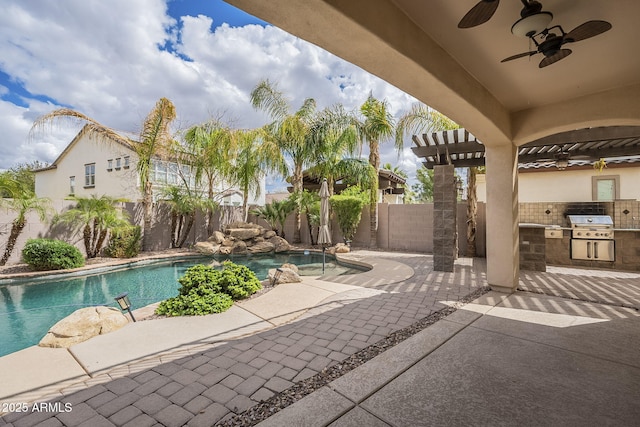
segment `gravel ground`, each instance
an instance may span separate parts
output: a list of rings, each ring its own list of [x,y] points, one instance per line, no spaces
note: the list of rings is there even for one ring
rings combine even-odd
[[[396,345],[454,312],[460,307],[469,302],[488,292],[490,288],[482,288],[470,294],[452,306],[447,307],[430,315],[407,327],[394,332],[378,342],[359,351],[340,363],[324,369],[314,376],[302,381],[262,402],[242,413],[218,423],[215,427],[246,427],[255,425],[324,386],[377,356],[386,350]]]

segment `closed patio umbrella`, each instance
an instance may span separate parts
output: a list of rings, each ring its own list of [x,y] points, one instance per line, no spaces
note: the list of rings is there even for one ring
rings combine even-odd
[[[331,238],[328,225],[329,221],[329,194],[327,180],[324,178],[319,191],[320,201],[320,224],[318,238],[318,243],[322,245],[323,257],[323,275],[325,271],[325,254],[326,246],[331,244]]]

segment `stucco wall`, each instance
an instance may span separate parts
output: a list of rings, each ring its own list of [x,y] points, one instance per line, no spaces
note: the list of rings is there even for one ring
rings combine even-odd
[[[518,194],[519,202],[588,202],[593,201],[592,192],[592,177],[604,177],[619,176],[620,182],[620,194],[619,199],[627,199],[636,200],[640,199],[640,167],[609,167],[600,172],[594,169],[574,170],[552,170],[541,172],[521,172],[518,176]],[[477,176],[477,190],[478,200],[486,203],[486,187],[485,176],[481,174]]]

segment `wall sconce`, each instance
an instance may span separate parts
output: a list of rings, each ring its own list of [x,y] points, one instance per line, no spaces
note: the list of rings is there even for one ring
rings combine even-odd
[[[115,301],[117,302],[119,306],[122,311],[128,311],[129,314],[134,322],[136,322],[136,320],[133,315],[131,311],[131,304],[127,292],[125,292],[115,297]]]

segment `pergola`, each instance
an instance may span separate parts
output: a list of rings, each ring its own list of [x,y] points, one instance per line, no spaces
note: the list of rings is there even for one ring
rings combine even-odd
[[[561,133],[545,137],[520,146],[518,150],[518,160],[520,164],[566,160],[594,161],[603,158],[614,158],[640,155],[640,126],[613,126],[583,129]],[[429,134],[413,135],[412,139],[415,145],[412,150],[416,156],[424,159],[424,166],[429,169],[439,164],[451,164],[457,167],[473,167],[485,165],[485,146],[465,129],[448,130]]]
[[[480,0],[269,0],[226,0],[250,13],[323,48],[380,77],[454,120],[483,143],[487,190],[487,280],[493,289],[513,293],[519,282],[518,159],[522,147],[533,149],[522,155],[536,154],[535,148],[525,146],[570,131],[590,133],[589,129],[602,128],[602,135],[591,142],[609,140],[620,128],[640,126],[640,55],[635,54],[640,34],[637,18],[640,14],[640,3],[632,0],[592,0],[580,2],[569,0],[540,0],[545,10],[553,13],[552,25],[560,25],[568,33],[587,21],[600,20],[611,23],[612,29],[596,36],[562,46],[573,50],[572,54],[557,62],[541,68],[542,54],[524,54],[518,59],[502,63],[503,59],[535,49],[532,40],[511,34],[512,25],[521,17],[522,1],[500,1],[494,15],[487,22],[472,28],[457,28],[461,19]]]

